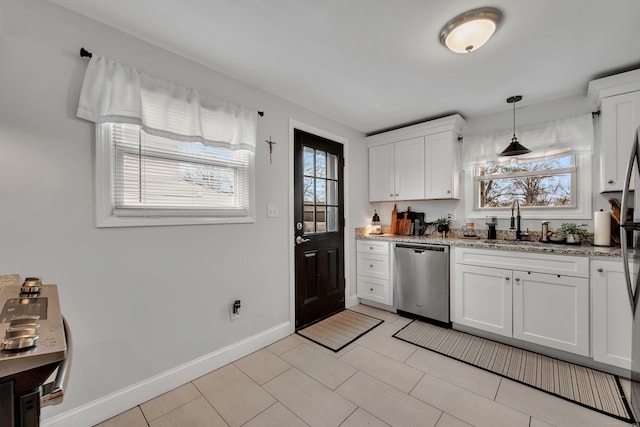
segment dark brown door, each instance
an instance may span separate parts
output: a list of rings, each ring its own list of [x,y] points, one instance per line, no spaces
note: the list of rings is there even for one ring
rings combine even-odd
[[[344,255],[344,244],[343,145],[333,141],[296,129],[294,133],[294,225],[296,242],[295,249],[295,324],[297,329],[343,309],[345,302]]]

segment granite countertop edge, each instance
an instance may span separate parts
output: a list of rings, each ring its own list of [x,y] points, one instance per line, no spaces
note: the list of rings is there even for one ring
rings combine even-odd
[[[512,243],[499,240],[490,243],[483,239],[472,240],[474,239],[449,238],[416,236],[386,235],[365,235],[356,237],[359,240],[372,240],[396,242],[436,244],[458,247],[480,248],[502,250],[512,250],[524,252],[546,253],[564,255],[575,255],[595,257],[621,257],[621,247],[610,247],[592,246],[588,245],[580,246],[535,242]],[[640,257],[640,254],[635,254],[636,251],[630,250],[632,257]]]

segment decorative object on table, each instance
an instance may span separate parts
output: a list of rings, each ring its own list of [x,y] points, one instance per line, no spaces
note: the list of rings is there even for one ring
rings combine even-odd
[[[607,212],[602,209],[600,211],[594,212],[594,246],[611,246],[611,220],[612,220],[610,212]]]
[[[443,233],[443,237],[449,232],[451,223],[451,219],[450,215],[446,215],[448,216],[438,218],[434,223],[436,227],[437,232],[442,233]]]
[[[542,221],[542,225],[541,236],[540,240],[543,242],[547,242],[550,234],[549,229],[549,222],[551,221],[546,220]]]
[[[582,238],[586,238],[589,234],[585,227],[588,225],[584,224],[578,225],[574,223],[562,223],[556,232],[560,237],[566,238],[566,244],[576,244],[580,243]]]
[[[473,222],[468,222],[462,227],[463,233],[463,237],[470,238],[474,238],[476,237],[475,230],[475,223]]]
[[[395,203],[394,205],[391,216],[391,229],[390,234],[394,235],[397,234],[398,219],[397,218],[397,207]]]
[[[381,224],[379,216],[376,210],[374,210],[374,214],[372,219],[371,228],[371,234],[374,234],[379,235],[383,234],[381,228]]]
[[[272,158],[273,144],[277,144],[275,143],[277,142],[273,141],[272,142],[271,135],[268,140],[265,140],[265,142],[269,145],[270,163],[271,165],[272,163]]]

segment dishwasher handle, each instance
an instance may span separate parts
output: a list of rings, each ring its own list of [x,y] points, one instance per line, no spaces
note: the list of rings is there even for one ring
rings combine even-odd
[[[395,248],[410,249],[417,253],[423,253],[427,251],[431,251],[447,253],[449,252],[449,246],[445,245],[434,245],[426,244],[428,245],[420,244],[408,244],[396,243]]]

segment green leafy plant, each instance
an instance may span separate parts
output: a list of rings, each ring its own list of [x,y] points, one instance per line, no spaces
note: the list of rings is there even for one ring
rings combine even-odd
[[[435,220],[434,223],[435,224],[439,226],[450,226],[452,221],[450,215],[445,216],[447,217],[441,217]]]
[[[436,225],[436,230],[439,232],[448,232],[451,224],[451,219],[450,215],[445,216],[447,217],[441,217],[435,220],[434,224]]]
[[[588,237],[589,233],[586,229],[586,224],[579,225],[574,223],[562,223],[560,227],[557,229],[556,233],[562,237],[566,237],[569,235],[578,235],[584,238]]]

